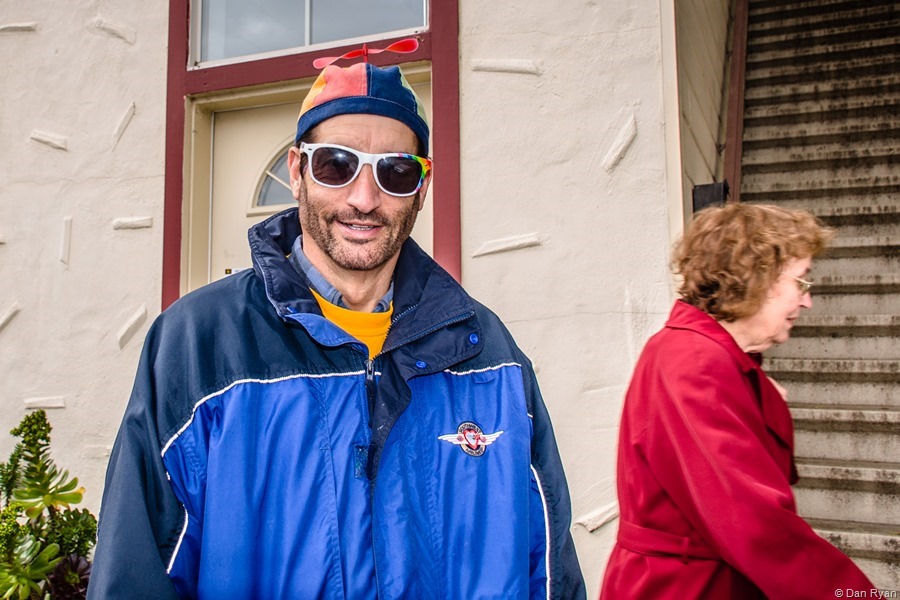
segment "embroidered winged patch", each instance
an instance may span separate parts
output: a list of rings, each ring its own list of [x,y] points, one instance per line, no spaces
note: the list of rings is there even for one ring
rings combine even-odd
[[[505,431],[500,431],[486,435],[479,426],[472,422],[464,422],[458,426],[457,433],[438,436],[438,439],[458,446],[467,454],[471,456],[480,456],[484,454],[487,446],[490,445],[502,435]]]

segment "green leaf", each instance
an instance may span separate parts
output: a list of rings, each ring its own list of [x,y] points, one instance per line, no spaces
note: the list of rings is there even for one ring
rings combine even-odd
[[[33,488],[18,488],[14,491],[13,496],[16,500],[27,501],[33,500],[39,498],[43,496],[43,492],[41,490]]]
[[[78,477],[72,478],[69,482],[64,485],[60,485],[57,490],[57,493],[63,493],[70,492],[76,489],[78,484]],[[68,476],[68,472],[65,472],[63,479]]]

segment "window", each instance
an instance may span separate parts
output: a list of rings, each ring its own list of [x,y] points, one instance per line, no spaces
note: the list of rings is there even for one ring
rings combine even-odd
[[[265,171],[257,191],[254,202],[254,208],[271,207],[282,205],[289,205],[296,202],[290,188],[290,180],[287,160],[290,146],[280,153]]]
[[[252,3],[245,0],[195,0],[200,17],[200,31],[194,35],[201,42],[192,44],[195,62],[220,61],[317,45],[323,45],[359,38],[387,37],[423,31],[427,24],[427,0],[261,0]]]

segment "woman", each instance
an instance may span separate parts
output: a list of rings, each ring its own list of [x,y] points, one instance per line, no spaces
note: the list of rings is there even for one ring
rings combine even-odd
[[[783,392],[761,369],[759,353],[787,340],[800,310],[811,307],[809,274],[812,258],[822,252],[832,233],[806,212],[736,203],[699,212],[676,250],[673,263],[682,280],[677,301],[664,328],[649,340],[638,362],[624,404],[618,452],[619,535],[604,577],[601,597],[611,600],[634,598],[664,599],[833,598],[836,590],[869,590],[875,588],[851,560],[815,533],[797,513],[790,485],[798,480],[793,460],[793,427]]]

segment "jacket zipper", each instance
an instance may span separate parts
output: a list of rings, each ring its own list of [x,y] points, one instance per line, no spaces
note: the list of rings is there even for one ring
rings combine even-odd
[[[369,415],[370,442],[366,459],[366,473],[368,470],[369,453],[373,452],[371,437],[374,435],[373,427],[374,423],[374,409],[376,390],[374,375],[375,375],[375,357],[366,360],[365,369],[365,382]],[[381,584],[379,575],[378,560],[378,554],[376,550],[376,513],[374,499],[374,494],[375,480],[369,481],[370,489],[371,531],[372,556],[376,591],[376,598],[381,598]]]
[[[367,397],[368,417],[368,422],[370,430],[372,430],[374,413],[375,393],[375,383],[374,376],[375,372],[374,365],[374,358],[370,358],[366,360],[365,367],[365,384]]]
[[[433,327],[412,336],[388,348],[384,349],[375,357],[367,360],[365,365],[367,400],[369,411],[369,425],[370,431],[374,438],[374,408],[376,388],[374,378],[374,366],[375,358],[428,335],[440,329],[469,319],[475,315],[473,310],[447,320]],[[376,534],[377,526],[376,522],[377,512],[375,508],[375,495],[376,477],[370,481],[370,501],[372,520],[372,544],[373,564],[375,575],[376,598],[381,598],[381,584],[378,572],[378,559],[376,549]],[[394,324],[403,316],[416,307],[414,305],[398,315],[392,322],[388,330],[388,334]]]

